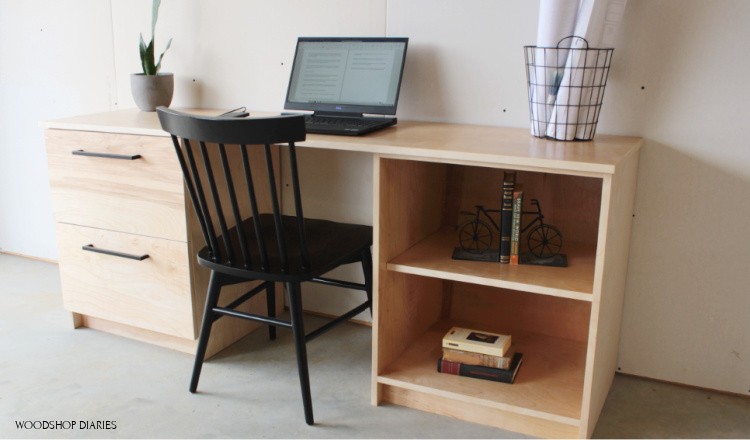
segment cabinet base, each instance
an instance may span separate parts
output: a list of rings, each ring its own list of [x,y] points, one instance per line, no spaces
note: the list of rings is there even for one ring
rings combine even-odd
[[[492,408],[472,403],[459,401],[452,398],[381,384],[381,403],[391,403],[424,411],[452,417],[466,421],[545,438],[576,438],[581,436],[579,426],[551,420],[547,420],[528,415],[496,408]]]
[[[197,339],[182,338],[107,320],[73,312],[73,322],[75,328],[84,327],[136,340],[150,344],[175,350],[189,354],[194,355],[197,347]],[[212,338],[207,349],[206,358],[209,358],[243,337],[259,325],[255,325],[240,332],[234,332],[219,338],[218,332],[212,332]]]

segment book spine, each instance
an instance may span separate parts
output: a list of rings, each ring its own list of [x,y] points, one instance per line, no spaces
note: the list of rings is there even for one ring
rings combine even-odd
[[[510,264],[515,265],[519,265],[520,241],[520,231],[522,214],[523,200],[523,191],[515,191],[513,195],[513,209],[512,214],[511,237]]]
[[[452,341],[443,341],[443,348],[446,348],[493,356],[504,356],[508,347],[496,347],[481,345],[464,341]]]
[[[513,203],[513,193],[515,186],[516,172],[505,172],[503,181],[502,192],[501,219],[501,224],[500,228],[501,232],[500,247],[499,251],[501,264],[510,264],[511,235]]]
[[[510,347],[512,342],[511,335],[498,334],[490,333],[458,327],[454,327],[443,337],[442,344],[442,348],[454,349],[495,356],[504,356]]]
[[[497,382],[508,383],[513,383],[515,376],[515,370],[504,370],[495,368],[480,366],[462,364],[457,362],[448,361],[441,358],[438,361],[438,372],[466,377],[489,380]]]
[[[438,371],[443,373],[456,375],[460,375],[460,368],[461,364],[460,363],[444,360],[441,357],[438,362]]]
[[[443,359],[449,361],[472,365],[477,365],[503,369],[507,369],[510,368],[512,356],[512,351],[507,353],[503,356],[495,356],[446,348],[443,348]]]

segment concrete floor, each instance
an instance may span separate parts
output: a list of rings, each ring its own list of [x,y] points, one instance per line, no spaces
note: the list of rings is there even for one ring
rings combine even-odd
[[[402,407],[370,405],[370,328],[349,323],[308,344],[316,425],[311,428],[304,423],[290,332],[281,331],[277,343],[268,343],[265,331],[250,335],[205,364],[198,395],[187,392],[192,356],[88,329],[72,330],[70,314],[62,309],[57,265],[0,254],[0,438],[455,438],[524,438],[519,434],[463,422]],[[594,434],[598,438],[750,438],[750,399],[636,378],[617,375]],[[18,429],[19,422],[76,421],[75,429]],[[82,423],[110,422],[110,429],[81,429]]]

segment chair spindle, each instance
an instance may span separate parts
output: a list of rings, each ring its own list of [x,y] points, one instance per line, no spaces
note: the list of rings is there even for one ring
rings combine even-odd
[[[261,263],[261,271],[269,271],[269,262],[266,243],[262,231],[260,221],[260,212],[258,206],[248,154],[248,145],[243,144],[240,149],[243,165],[246,186],[251,207],[253,225],[260,255]]]
[[[243,260],[242,263],[245,268],[251,267],[251,260],[247,245],[247,237],[244,229],[242,226],[242,217],[240,211],[232,176],[227,157],[225,144],[219,144],[219,151],[221,163],[225,178],[226,187],[229,198],[230,204],[238,235],[240,248]]]
[[[310,268],[310,260],[305,232],[304,222],[304,218],[302,210],[301,197],[301,193],[298,175],[295,144],[291,141],[288,148],[294,197],[295,212],[297,223],[301,255],[301,264],[304,270]]]
[[[279,200],[275,185],[271,184],[269,188],[277,240],[279,251],[282,272],[287,272],[289,269],[289,265],[286,242]],[[275,182],[275,177],[273,160],[270,145],[265,143],[264,147],[267,170],[269,178],[269,182]]]
[[[213,222],[210,215],[203,188],[197,166],[189,139],[184,139],[185,152],[190,166],[190,170],[198,198],[198,207],[200,211],[199,215],[203,215],[206,228],[205,232],[207,245],[209,249],[213,261],[217,261],[220,259],[219,250],[214,229]]]
[[[224,255],[225,261],[231,264],[234,259],[234,253],[225,218],[221,202],[220,196],[218,192],[214,173],[207,150],[205,142],[199,142],[201,154],[203,161],[209,188],[214,204],[215,214],[219,223],[221,234],[225,247],[226,255]]]

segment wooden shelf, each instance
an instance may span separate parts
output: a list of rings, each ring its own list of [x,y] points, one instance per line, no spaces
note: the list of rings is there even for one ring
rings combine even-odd
[[[592,247],[574,246],[566,246],[563,252],[567,255],[569,266],[564,268],[526,265],[504,265],[494,262],[482,262],[451,259],[452,251],[457,245],[457,233],[452,229],[444,229],[425,238],[388,263],[386,268],[392,271],[455,281],[477,284],[586,301],[591,301],[593,288],[595,260],[595,251]]]
[[[524,357],[514,384],[508,384],[445,374],[437,372],[437,361],[441,352],[441,340],[446,331],[455,323],[442,322],[434,326],[407,348],[397,360],[385,368],[384,373],[376,377],[379,383],[440,397],[533,417],[577,427],[580,423],[586,352],[586,344],[537,334],[513,332],[513,344],[516,350],[523,353]]]

